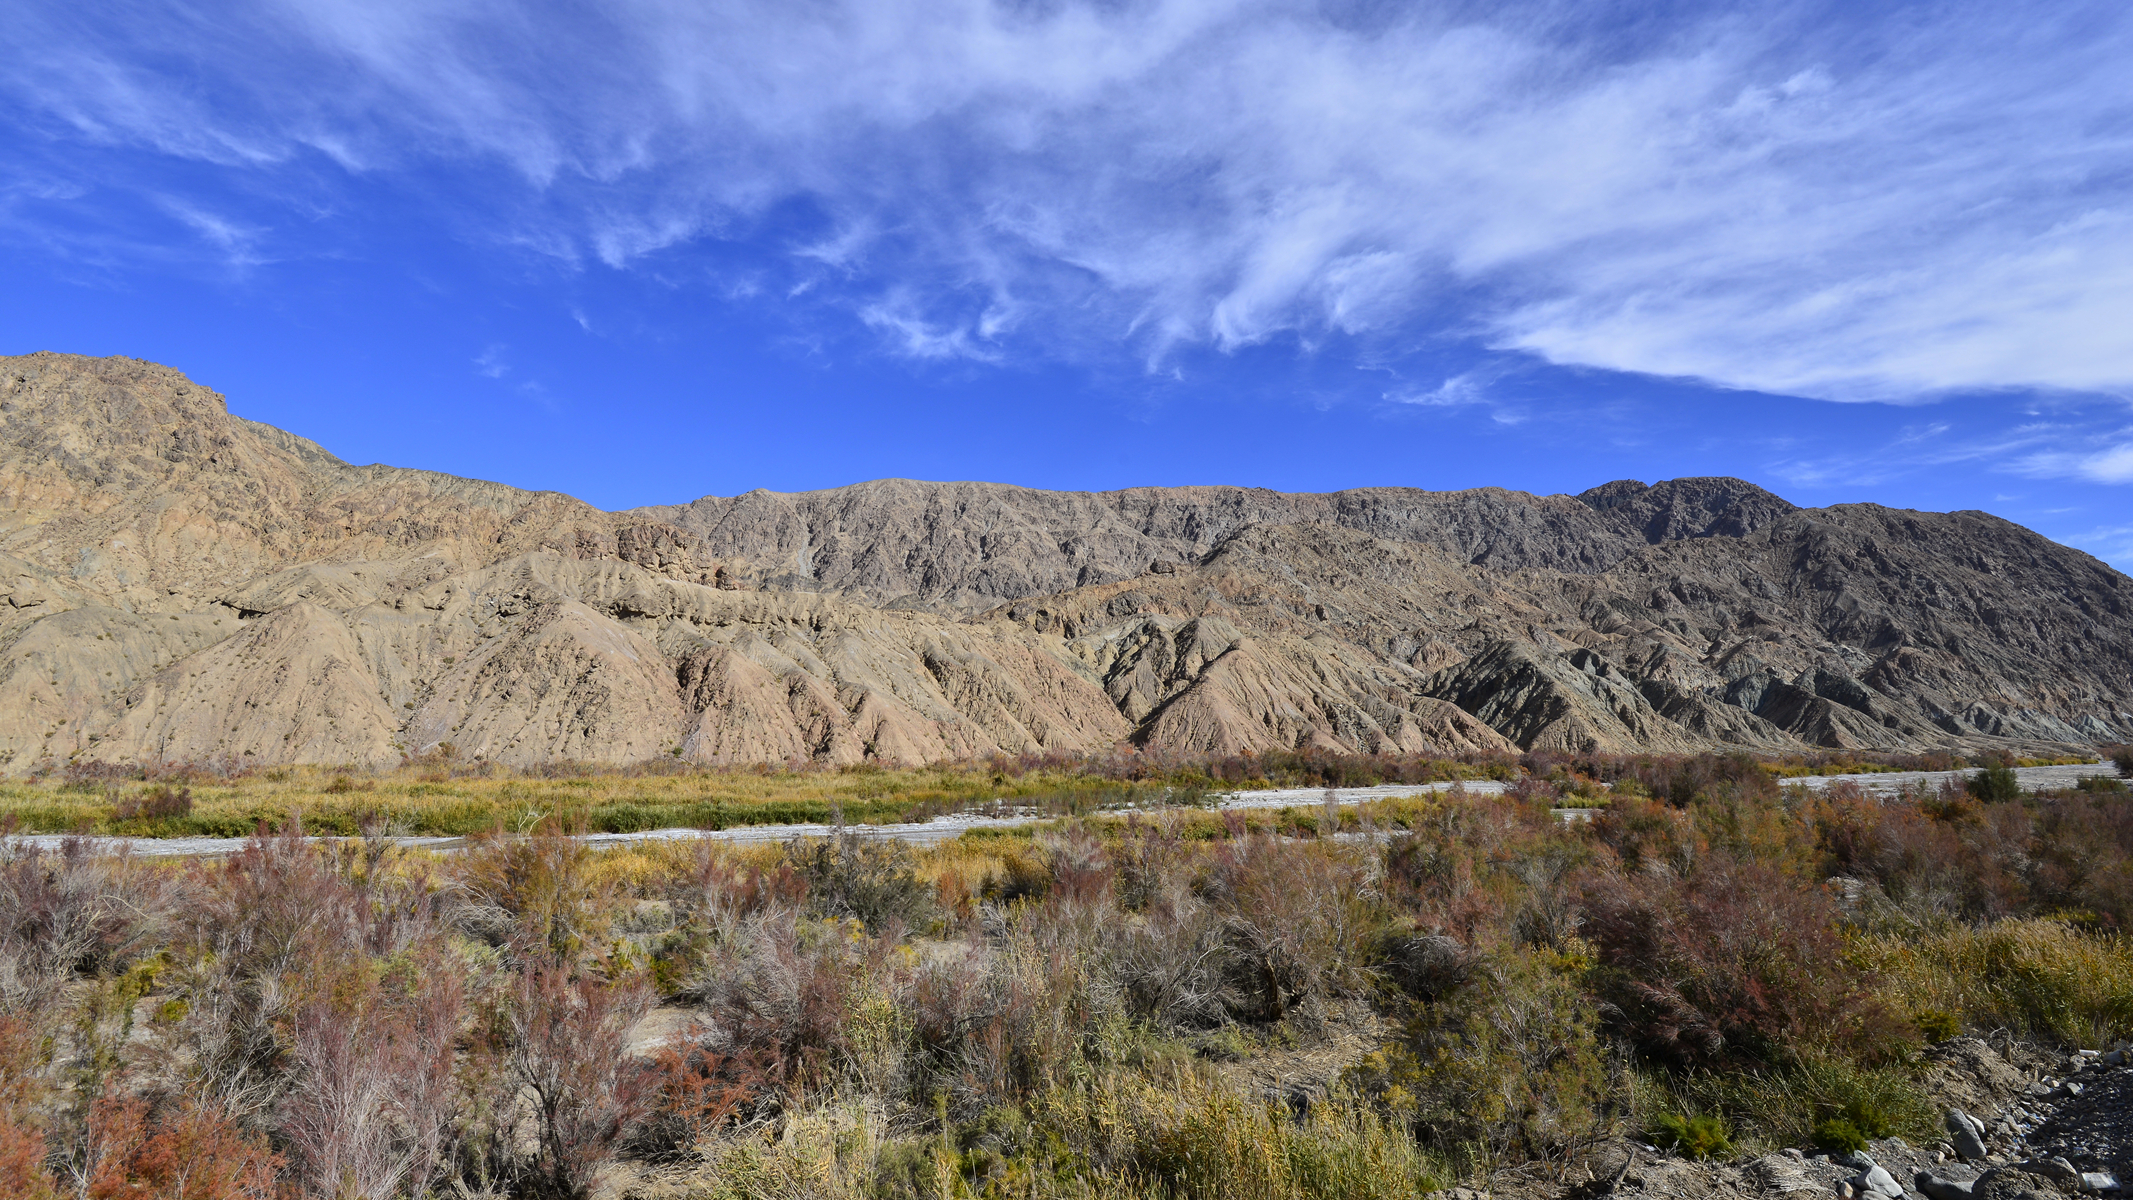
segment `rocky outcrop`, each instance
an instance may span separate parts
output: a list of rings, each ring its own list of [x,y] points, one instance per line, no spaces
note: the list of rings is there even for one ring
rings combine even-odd
[[[610,515],[562,495],[341,460],[305,439],[230,415],[216,394],[152,363],[43,354],[0,360],[0,764],[16,773],[74,758],[382,763],[441,745],[499,760],[921,761],[983,753],[1100,750],[1123,743],[1213,753],[1295,748],[1422,754],[1515,750],[2047,749],[2133,737],[2133,582],[2097,561],[1982,513],[1919,514],[1857,504],[1807,511],[1740,480],[1615,481],[1574,497],[1383,488],[1305,496],[1225,486],[1066,494],[992,484],[883,481],[817,493],[748,495]]]

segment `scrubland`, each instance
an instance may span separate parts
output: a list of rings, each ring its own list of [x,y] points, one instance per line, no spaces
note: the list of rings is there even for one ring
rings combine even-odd
[[[1631,1133],[1699,1154],[1932,1133],[1919,1056],[1931,1041],[1994,1029],[2062,1047],[2133,1037],[2133,800],[2111,779],[2051,796],[2010,793],[2008,774],[1877,799],[1841,782],[1813,793],[1750,760],[1530,756],[1493,765],[1518,779],[1505,795],[1449,793],[1322,810],[1084,814],[918,850],[854,835],[743,850],[707,842],[591,851],[552,812],[529,829],[482,833],[453,855],[404,850],[377,836],[311,844],[287,818],[226,860],[172,864],[8,841],[0,858],[0,1192],[23,1196],[1210,1197],[1395,1197],[1491,1172],[1558,1173],[1598,1140]],[[858,808],[845,788],[921,779],[1059,792],[1087,783],[1203,789],[1238,763],[1155,764],[1137,780],[1063,764],[994,762],[934,773],[770,773],[789,794]],[[1398,764],[1295,760],[1246,778],[1350,782]],[[209,783],[127,780],[117,800]],[[599,786],[625,789],[700,777],[614,774]],[[1575,795],[1594,805],[1592,819],[1566,822],[1554,811]]]
[[[1561,798],[1572,805],[1602,800],[1611,782],[1625,778],[1693,792],[1707,775],[1744,769],[1718,758],[1590,757],[1580,763],[1560,755],[1469,755],[1451,759],[1282,752],[1216,758],[1148,752],[1103,755],[1003,756],[923,767],[776,765],[706,767],[665,758],[621,767],[568,762],[521,770],[459,758],[449,746],[386,771],[324,766],[243,767],[225,762],[135,766],[83,762],[0,784],[0,816],[20,832],[239,837],[299,820],[314,834],[352,836],[381,829],[408,835],[457,836],[502,830],[524,832],[546,819],[598,833],[829,822],[838,817],[861,825],[914,820],[995,803],[1062,816],[1153,804],[1192,807],[1215,791],[1562,776]],[[1944,770],[1964,764],[1950,756],[1807,755],[1759,762],[1753,769],[1779,777],[1891,770]]]
[[[449,747],[386,772],[312,766],[243,769],[223,764],[176,764],[144,768],[79,763],[48,775],[0,783],[0,810],[20,831],[143,836],[241,836],[300,820],[311,832],[347,836],[382,827],[404,834],[454,836],[502,830],[524,832],[545,819],[592,831],[622,833],[673,827],[715,829],[761,824],[908,821],[995,803],[1065,816],[1129,805],[1196,805],[1209,791],[1356,782],[1410,782],[1517,777],[1516,759],[1479,757],[1456,760],[1296,754],[1211,759],[1150,753],[1004,757],[923,767],[886,767],[871,763],[839,768],[806,763],[718,768],[661,759],[619,768],[567,762],[527,771],[456,758]]]

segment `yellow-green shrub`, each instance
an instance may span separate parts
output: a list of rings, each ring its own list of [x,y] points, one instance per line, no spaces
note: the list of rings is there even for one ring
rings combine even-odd
[[[1607,1070],[1597,1034],[1597,1015],[1591,998],[1577,985],[1582,965],[1543,949],[1506,949],[1484,957],[1465,985],[1432,1002],[1416,1006],[1396,1040],[1366,1056],[1353,1072],[1354,1082],[1441,1147],[1490,1161],[1513,1161],[1578,1141],[1599,1131],[1606,1123]]]
[[[2133,1036],[2133,940],[2125,936],[2088,933],[2056,919],[2009,919],[1981,928],[1954,928],[1902,937],[1874,937],[1855,940],[1848,957],[1858,966],[1877,973],[1898,1006],[1915,1012],[1933,1010],[1954,1014],[1973,1027],[2006,1027],[2071,1045],[2091,1046]]]

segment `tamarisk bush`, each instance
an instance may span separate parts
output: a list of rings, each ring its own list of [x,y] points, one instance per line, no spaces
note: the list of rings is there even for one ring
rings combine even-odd
[[[292,1014],[294,1082],[281,1104],[280,1127],[293,1152],[298,1173],[308,1194],[360,1200],[385,1200],[402,1194],[423,1195],[438,1179],[458,1115],[458,1097],[452,1086],[453,1051],[464,1006],[464,990],[454,963],[434,949],[376,980],[358,973]]]
[[[636,979],[610,983],[557,959],[534,956],[517,973],[492,1018],[492,1033],[507,1069],[506,1079],[518,1087],[530,1112],[537,1149],[529,1183],[556,1200],[575,1200],[588,1195],[594,1172],[649,1108],[657,1091],[657,1077],[648,1065],[627,1054],[627,1032],[651,1001],[648,990]]]

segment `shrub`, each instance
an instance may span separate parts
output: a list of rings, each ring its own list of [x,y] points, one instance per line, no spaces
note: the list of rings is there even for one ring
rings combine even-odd
[[[137,795],[119,800],[114,806],[114,819],[121,822],[140,820],[150,821],[190,816],[193,810],[193,801],[189,786],[174,788],[168,784],[161,784]]]
[[[708,1014],[730,1033],[737,1052],[762,1052],[788,1078],[816,1075],[847,1060],[856,1027],[850,1018],[870,995],[893,995],[902,983],[894,974],[894,942],[865,936],[857,921],[813,922],[788,913],[767,913],[715,949],[691,991],[702,998]]]
[[[2011,766],[1989,766],[1981,769],[1971,777],[1968,784],[1970,791],[1982,801],[1989,803],[2001,803],[2018,800],[2022,793],[2018,777]]]
[[[1944,1010],[1928,1009],[1914,1014],[1914,1023],[1924,1038],[1930,1043],[1936,1044],[1953,1039],[1961,1033],[1961,1024],[1958,1018]]]
[[[909,848],[900,842],[866,838],[842,828],[829,838],[813,842],[796,841],[786,844],[786,858],[805,881],[810,912],[829,918],[855,917],[873,933],[893,925],[905,929],[923,929],[934,915],[933,889],[916,878]]]
[[[509,1076],[531,1100],[536,1152],[532,1168],[540,1187],[553,1196],[573,1200],[588,1196],[595,1174],[633,1124],[649,1109],[656,1086],[651,1071],[625,1049],[628,1030],[649,1005],[649,992],[634,982],[609,984],[594,977],[574,974],[565,963],[536,957],[518,973],[493,1020],[493,1033],[500,1041]]]
[[[980,895],[986,900],[1000,904],[1008,904],[1019,900],[1042,899],[1053,883],[1051,874],[1042,863],[1024,855],[1017,854],[1006,856],[995,870],[989,870],[979,889]]]
[[[1846,1102],[1836,1116],[1849,1123],[1870,1140],[1889,1136],[1898,1130],[1898,1118],[1876,1097],[1861,1095]]]
[[[632,1138],[633,1151],[651,1158],[674,1158],[689,1155],[735,1120],[749,1116],[776,1087],[779,1075],[774,1059],[763,1050],[729,1053],[708,1044],[705,1038],[692,1038],[662,1048],[654,1058],[655,1095],[649,1104],[650,1115]]]
[[[1203,893],[1222,918],[1226,943],[1225,970],[1234,1014],[1242,1019],[1276,1021],[1305,998],[1358,993],[1363,988],[1366,949],[1385,922],[1366,885],[1369,865],[1365,856],[1333,848],[1292,844],[1256,836],[1225,841],[1217,848]]]
[[[104,854],[85,838],[67,838],[55,853],[11,842],[0,843],[0,1010],[45,1015],[68,981],[78,975],[120,971],[160,936],[169,912],[169,891],[161,875],[140,868],[125,855]]]
[[[1698,1160],[1730,1158],[1734,1152],[1729,1128],[1721,1117],[1704,1114],[1685,1117],[1677,1114],[1661,1114],[1655,1121],[1649,1136],[1655,1145],[1674,1150],[1688,1158]]]
[[[312,1194],[372,1198],[428,1193],[445,1161],[460,1101],[453,1077],[453,1062],[464,990],[454,964],[433,953],[373,981],[360,967],[326,989],[328,995],[298,1009],[290,1022],[295,1081],[282,1103],[280,1131],[295,1156],[299,1174]]]
[[[1478,1148],[1491,1161],[1519,1161],[1570,1145],[1597,1132],[1604,1125],[1607,1075],[1597,1034],[1597,1012],[1559,959],[1545,951],[1508,950],[1480,960],[1469,983],[1408,1015],[1397,1040],[1364,1058],[1352,1074],[1354,1081],[1440,1146]]]
[[[2133,777],[2133,745],[2116,747],[2110,755],[2110,760],[2115,766],[2120,775],[2126,777]]]
[[[1813,1130],[1813,1143],[1819,1148],[1833,1154],[1850,1154],[1865,1150],[1868,1140],[1866,1135],[1853,1121],[1841,1116],[1834,1116],[1817,1121]]]
[[[723,846],[708,840],[699,843],[678,884],[675,897],[698,909],[708,933],[731,936],[744,920],[773,909],[793,909],[806,898],[806,882],[790,865],[782,863],[769,870],[738,865]]]
[[[1647,875],[1634,879],[1606,872],[1587,875],[1582,891],[1586,935],[1596,947],[1602,971],[1596,981],[1601,996],[1613,1006],[1612,1024],[1641,1050],[1675,1066],[1752,1066],[1779,1063],[1801,1049],[1823,1049],[1873,1060],[1899,1056],[1918,1034],[1865,985],[1858,972],[1844,963],[1835,907],[1829,896],[1764,866],[1707,861],[1687,878]]]
[[[605,927],[601,911],[605,890],[596,883],[589,869],[592,852],[582,841],[569,836],[561,821],[551,818],[542,821],[530,837],[515,837],[493,832],[473,839],[459,866],[465,885],[477,898],[510,914],[519,925],[521,938],[551,955],[566,958],[601,942]]]

